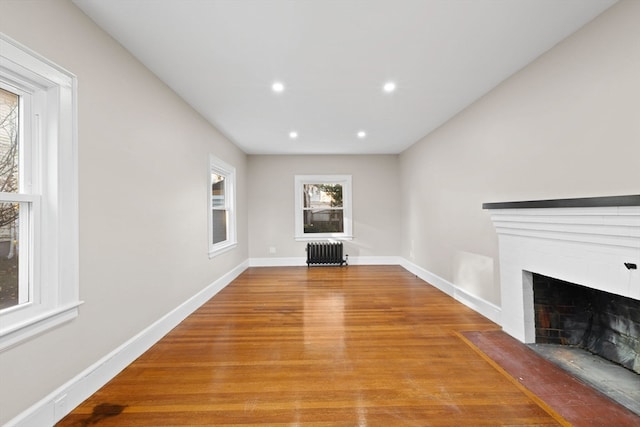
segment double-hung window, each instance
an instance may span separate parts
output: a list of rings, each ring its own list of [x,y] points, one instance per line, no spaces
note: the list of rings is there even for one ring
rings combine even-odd
[[[0,33],[0,350],[77,316],[78,310],[78,260],[77,171],[75,99],[76,80],[74,76]]]
[[[209,185],[209,222],[209,256],[211,257],[237,246],[235,211],[235,168],[211,155],[210,160],[209,174],[210,180]]]
[[[311,240],[321,238],[329,238],[352,239],[351,180],[351,175],[295,175],[295,239],[300,240]]]
[[[25,133],[29,127],[25,112],[30,110],[30,97],[18,87],[0,81],[0,311],[29,302],[32,294],[33,274],[30,267],[30,261],[33,257],[30,253],[34,237],[31,225],[38,201],[37,197],[32,193],[32,174],[30,158],[30,144],[24,142],[30,139]]]

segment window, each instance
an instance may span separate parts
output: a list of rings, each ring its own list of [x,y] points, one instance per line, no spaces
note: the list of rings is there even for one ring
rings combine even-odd
[[[75,118],[75,96],[76,80],[73,75],[37,55],[0,33],[0,350],[77,316],[80,303],[78,296],[78,231],[77,202],[77,166]]]
[[[297,240],[311,240],[321,238],[333,238],[352,239],[351,186],[351,175],[295,175],[295,204],[296,208],[295,227],[295,236]]]
[[[27,162],[21,161],[21,153],[24,160],[25,144],[19,134],[21,124],[25,121],[20,113],[24,106],[23,96],[15,92],[21,92],[13,87],[11,92],[8,85],[0,83],[0,311],[29,301],[30,288],[29,259],[29,247],[32,240],[29,225],[34,198],[29,194],[31,174]]]
[[[209,172],[210,180],[210,191],[208,196],[209,202],[209,256],[211,257],[237,246],[235,218],[235,168],[212,156],[211,155]]]

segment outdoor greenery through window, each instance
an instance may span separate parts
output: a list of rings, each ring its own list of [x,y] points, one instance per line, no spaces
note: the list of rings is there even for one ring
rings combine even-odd
[[[352,239],[351,190],[351,175],[295,175],[295,198],[296,210],[295,237],[299,240],[311,240],[321,238],[333,238]]]
[[[344,233],[343,189],[342,184],[304,184],[303,189],[304,205],[303,209],[304,227],[304,233]]]

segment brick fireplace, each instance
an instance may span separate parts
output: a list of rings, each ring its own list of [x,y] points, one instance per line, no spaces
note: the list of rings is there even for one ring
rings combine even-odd
[[[535,329],[535,342],[542,344],[556,344],[573,346],[585,350],[640,374],[640,301],[598,290],[589,288],[540,275],[534,273],[533,282]]]
[[[501,321],[503,330],[524,343],[536,343],[536,312],[534,308],[534,276],[539,275],[577,285],[581,288],[603,292],[640,302],[640,195],[607,197],[496,203],[484,203],[483,208],[488,209],[499,237],[501,296]],[[640,330],[632,328],[630,334],[637,338]],[[551,292],[560,282],[551,282]],[[577,311],[584,311],[586,307],[580,307]]]

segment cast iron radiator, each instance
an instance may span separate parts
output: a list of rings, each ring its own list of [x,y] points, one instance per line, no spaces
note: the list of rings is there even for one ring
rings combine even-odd
[[[306,250],[307,252],[307,260],[306,262],[309,267],[312,264],[337,264],[341,266],[344,264],[347,265],[347,261],[343,259],[343,242],[313,242],[307,244]]]

